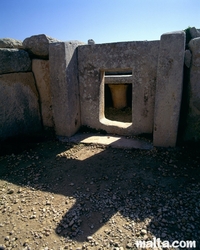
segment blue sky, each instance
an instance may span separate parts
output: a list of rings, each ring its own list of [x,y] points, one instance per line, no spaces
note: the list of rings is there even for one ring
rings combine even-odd
[[[153,40],[158,40],[163,33],[179,30],[183,30],[189,26],[193,27],[200,28],[200,0],[0,0],[0,38],[8,37],[22,40],[33,35],[41,34],[45,34],[63,41],[74,40],[78,40],[85,42],[92,38],[97,43],[117,42],[124,41]]]

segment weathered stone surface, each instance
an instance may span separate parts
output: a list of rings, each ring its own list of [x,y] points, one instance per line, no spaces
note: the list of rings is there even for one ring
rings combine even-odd
[[[70,136],[77,132],[80,126],[80,109],[79,96],[78,77],[78,73],[77,64],[78,66],[77,57],[77,46],[83,43],[73,42],[61,42],[59,43],[54,43],[50,44],[49,51],[50,81],[51,88],[52,94],[52,108],[56,134],[64,136]]]
[[[43,34],[39,35],[35,35],[25,39],[23,42],[23,46],[28,52],[34,56],[39,58],[48,59],[49,55],[49,44],[54,42],[58,42],[58,40],[50,37]]]
[[[192,55],[190,51],[191,50],[186,50],[185,52],[185,56],[184,61],[187,68],[190,68],[191,63]]]
[[[78,49],[79,75],[80,92],[81,112],[81,118],[82,124],[97,129],[101,129],[106,131],[109,133],[115,133],[121,135],[147,133],[152,133],[153,126],[154,102],[158,53],[159,51],[159,41],[155,41],[145,42],[128,42],[104,44],[97,44],[94,46],[89,45],[79,46]],[[104,72],[117,72],[119,71],[128,72],[132,71],[132,77],[131,81],[132,85],[132,123],[126,123],[109,120],[105,118],[104,106],[105,106],[104,99],[105,83]]]
[[[154,129],[153,142],[155,146],[170,147],[174,147],[176,144],[180,111],[180,109],[182,94],[184,57],[185,49],[185,33],[181,31],[180,32],[166,33],[161,36],[160,49],[158,63],[157,79],[156,88],[155,110],[154,123]]]
[[[189,112],[187,117],[186,130],[184,139],[188,141],[199,141],[200,139],[200,37],[194,39],[190,41],[189,46],[190,49],[192,53],[192,60],[190,72],[189,91],[188,95],[189,103]]]
[[[16,48],[20,49],[18,48],[23,48],[23,46],[22,41],[10,38],[4,38],[0,39],[0,48]]]
[[[194,27],[191,27],[189,30],[191,38],[193,39],[199,37],[200,37],[200,31]]]
[[[44,127],[53,127],[52,107],[51,95],[50,82],[49,64],[49,60],[33,59],[32,62],[32,71],[33,71],[36,82],[36,83],[40,98],[41,111],[43,124]]]
[[[7,137],[20,135],[25,134],[30,134],[39,131],[41,128],[40,115],[38,101],[38,94],[35,85],[33,74],[31,73],[16,73],[0,75],[0,129],[0,138],[2,139]]]
[[[96,42],[92,39],[89,39],[88,41],[88,45],[94,45],[95,43]]]
[[[0,52],[0,74],[18,72],[26,72],[31,70],[31,61],[29,55],[26,51],[17,49],[2,49],[1,47]]]

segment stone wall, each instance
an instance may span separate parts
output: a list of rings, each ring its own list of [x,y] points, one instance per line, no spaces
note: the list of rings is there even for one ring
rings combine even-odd
[[[158,55],[159,51],[159,41],[155,41],[149,42],[146,41],[142,42],[128,42],[104,44],[88,45],[79,46],[78,49],[79,73],[80,94],[81,120],[82,124],[91,127],[104,130],[110,133],[123,134],[125,135],[147,133],[152,133],[153,127],[153,119],[155,96],[155,91]],[[105,73],[111,71],[117,72],[118,71],[132,71],[132,123],[117,122],[106,119],[104,113],[105,104],[104,103],[104,83],[104,77]]]
[[[39,35],[26,38],[23,42],[12,39],[0,39],[0,139],[23,134],[29,134],[41,131],[46,128],[53,128],[58,136],[70,136],[77,132],[82,125],[120,135],[137,135],[145,133],[153,134],[154,146],[176,146],[178,133],[181,134],[181,141],[200,141],[200,91],[199,87],[200,77],[200,66],[199,62],[200,48],[200,30],[192,28],[186,30],[187,38],[185,32],[181,31],[163,34],[160,41],[123,42],[119,43],[100,44],[90,43],[88,45],[78,41],[62,42],[44,35]],[[109,119],[105,117],[106,87],[110,84],[129,84],[129,94],[132,118],[130,122],[122,122]]]
[[[22,42],[14,39],[0,39],[0,119],[0,140],[14,136],[34,134],[46,128],[54,128],[52,113],[52,107],[49,75],[49,62],[48,58],[49,54],[49,43],[57,41],[44,35],[40,35],[27,38]]]

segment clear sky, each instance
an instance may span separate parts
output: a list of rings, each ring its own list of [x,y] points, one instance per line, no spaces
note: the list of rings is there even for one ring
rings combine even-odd
[[[45,34],[63,41],[74,40],[78,40],[87,43],[88,39],[93,39],[97,43],[117,42],[124,41],[153,40],[158,40],[163,33],[186,29],[188,26],[193,27],[200,28],[200,0],[0,0],[0,38],[5,38],[7,37],[22,40],[33,35]]]

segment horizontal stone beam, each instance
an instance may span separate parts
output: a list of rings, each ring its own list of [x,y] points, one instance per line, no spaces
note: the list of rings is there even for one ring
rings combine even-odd
[[[132,75],[128,76],[124,75],[117,76],[118,75],[114,76],[105,76],[104,78],[105,84],[127,84],[132,83]]]

